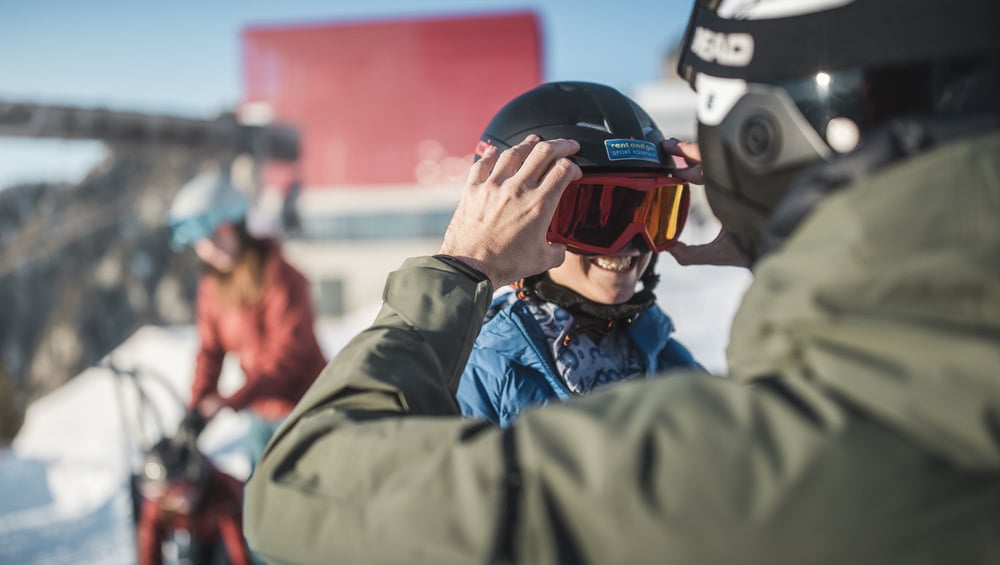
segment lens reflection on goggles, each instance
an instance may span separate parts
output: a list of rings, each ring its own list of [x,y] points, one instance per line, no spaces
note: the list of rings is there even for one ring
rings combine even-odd
[[[654,251],[662,251],[672,246],[683,227],[688,207],[688,196],[685,185],[673,183],[645,188],[636,188],[608,182],[589,182],[585,177],[582,182],[571,184],[564,193],[549,229],[549,240],[566,244],[570,249],[591,253],[608,253],[618,251],[637,235],[642,235]]]

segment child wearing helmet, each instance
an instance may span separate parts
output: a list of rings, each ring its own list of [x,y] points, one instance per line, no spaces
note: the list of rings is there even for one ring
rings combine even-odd
[[[208,421],[224,408],[247,411],[251,422],[245,443],[252,467],[259,458],[267,442],[325,365],[326,361],[314,332],[314,314],[308,283],[304,276],[285,260],[276,241],[252,236],[246,228],[247,199],[230,181],[227,174],[208,172],[198,176],[183,187],[174,200],[168,218],[171,230],[171,243],[176,251],[191,246],[206,266],[198,285],[196,323],[200,340],[191,392],[190,407]],[[245,382],[241,389],[226,397],[220,395],[217,386],[224,358],[229,352],[238,355]]]
[[[498,290],[460,381],[456,397],[464,415],[508,426],[525,407],[578,396],[610,383],[647,376],[670,367],[700,367],[687,349],[672,337],[673,323],[655,303],[656,253],[669,249],[677,240],[686,219],[689,198],[687,185],[671,176],[660,144],[664,138],[648,114],[622,93],[606,85],[578,82],[544,84],[512,100],[496,114],[483,135],[477,154],[492,144],[506,150],[532,132],[544,139],[566,138],[580,141],[581,149],[575,158],[585,177],[567,187],[547,233],[549,241],[565,244],[568,250],[562,265]]]

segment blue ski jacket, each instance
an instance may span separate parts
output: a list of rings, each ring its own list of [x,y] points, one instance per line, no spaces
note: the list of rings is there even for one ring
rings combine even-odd
[[[516,300],[504,305],[510,299],[506,294],[493,299],[491,310],[498,312],[487,321],[476,341],[459,383],[456,398],[464,416],[481,418],[505,427],[513,422],[521,411],[530,406],[543,405],[556,400],[561,401],[580,395],[570,390],[560,375],[548,340],[532,315],[525,300]],[[647,380],[659,371],[677,367],[702,369],[688,350],[671,336],[674,330],[672,320],[658,307],[654,305],[635,316],[631,324],[618,326],[611,331],[626,331],[642,358]]]

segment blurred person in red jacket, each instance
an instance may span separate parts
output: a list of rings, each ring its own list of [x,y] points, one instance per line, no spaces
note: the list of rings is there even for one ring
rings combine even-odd
[[[176,437],[160,439],[146,456],[141,477],[140,488],[143,497],[138,528],[138,565],[159,565],[163,564],[164,542],[171,540],[177,541],[177,561],[198,565],[226,563],[233,565],[248,565],[253,562],[242,534],[242,512],[243,482],[216,469],[197,448],[194,434],[179,433]]]
[[[175,198],[168,215],[172,247],[179,251],[191,246],[206,266],[198,286],[196,320],[200,343],[189,405],[208,421],[225,407],[238,411],[247,409],[250,421],[246,444],[251,467],[255,465],[270,438],[325,365],[326,361],[314,332],[315,317],[308,283],[304,276],[286,261],[276,240],[253,236],[245,227],[249,201],[224,172],[207,172],[199,175],[182,187]],[[225,398],[218,392],[218,381],[226,353],[237,354],[246,384]]]

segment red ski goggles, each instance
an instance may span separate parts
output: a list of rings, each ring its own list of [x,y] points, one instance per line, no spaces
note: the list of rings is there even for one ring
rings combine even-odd
[[[684,226],[688,214],[690,195],[688,185],[682,180],[666,175],[652,175],[648,173],[588,174],[567,187],[558,205],[546,236],[550,242],[565,244],[570,251],[585,254],[612,254],[622,249],[638,234],[654,252],[664,251],[674,245]]]

